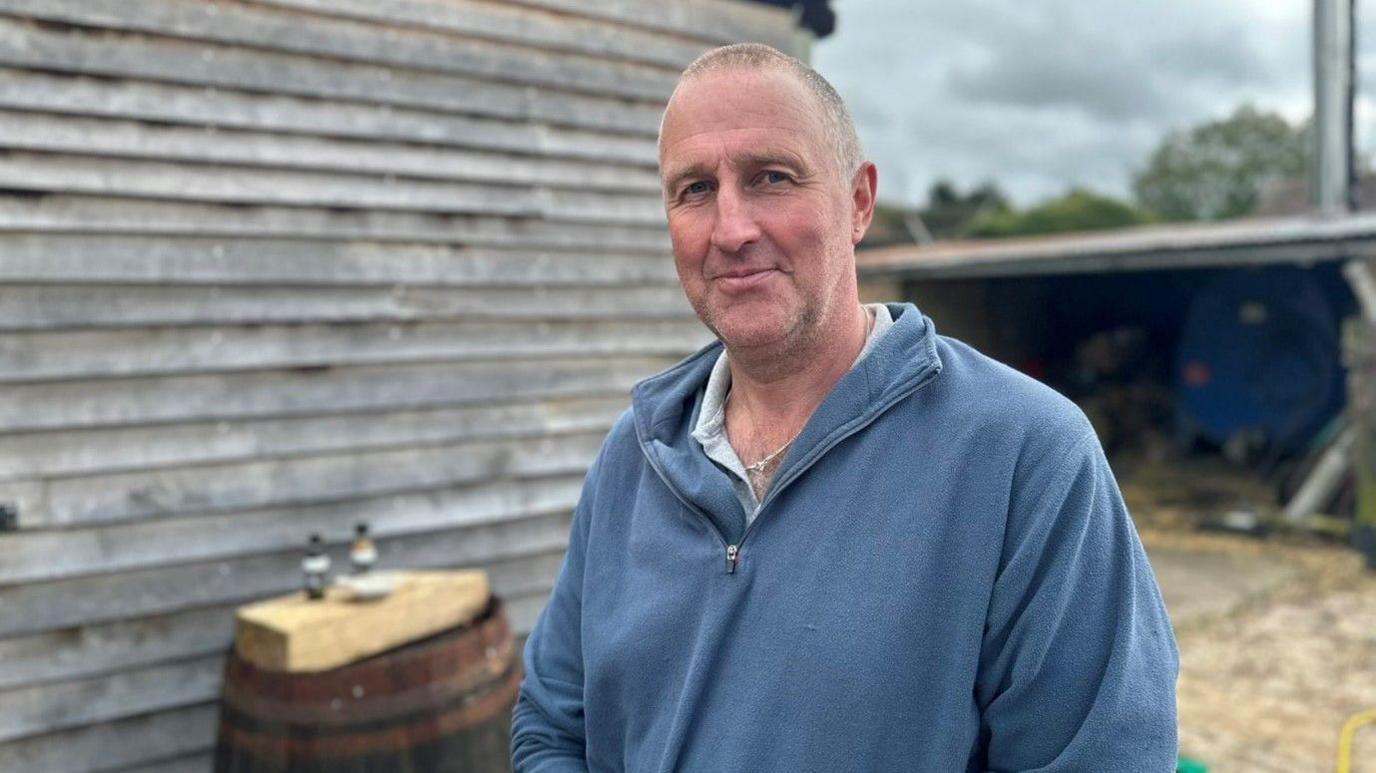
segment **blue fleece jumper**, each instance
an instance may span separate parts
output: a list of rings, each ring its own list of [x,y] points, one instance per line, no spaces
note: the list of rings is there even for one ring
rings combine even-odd
[[[895,326],[834,386],[790,449],[749,529],[729,479],[690,437],[719,343],[636,385],[632,408],[617,422],[590,470],[573,519],[569,548],[551,596],[526,645],[524,678],[514,715],[512,753],[517,773],[616,771],[884,773],[891,771],[1075,771],[1153,773],[1175,770],[1177,651],[1158,588],[1096,437],[1081,411],[1057,393],[945,336],[910,304],[894,305]]]

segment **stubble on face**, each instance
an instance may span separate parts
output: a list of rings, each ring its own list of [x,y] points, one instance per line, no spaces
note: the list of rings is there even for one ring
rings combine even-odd
[[[811,350],[823,343],[828,328],[830,307],[824,300],[798,287],[791,272],[784,271],[782,281],[790,282],[798,302],[789,304],[785,299],[777,299],[772,308],[761,308],[762,304],[756,304],[749,315],[744,313],[743,304],[727,304],[709,296],[711,290],[690,295],[688,299],[700,321],[731,351],[740,353],[752,350],[767,350],[778,356]],[[839,281],[831,284],[833,291]]]
[[[702,322],[733,351],[768,350],[779,354],[816,348],[838,327],[836,312],[855,299],[849,201],[811,97],[792,77],[768,70],[707,73],[682,84],[666,113],[660,153],[666,204],[677,270],[686,295]],[[720,278],[724,272],[768,266],[777,272],[744,292]],[[686,182],[690,191],[705,189],[709,193],[680,196]],[[777,185],[760,183],[777,176],[785,180]]]

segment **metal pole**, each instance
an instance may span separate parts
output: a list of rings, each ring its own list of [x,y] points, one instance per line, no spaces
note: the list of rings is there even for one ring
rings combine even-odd
[[[1314,9],[1314,122],[1315,156],[1313,189],[1315,207],[1322,213],[1337,214],[1353,210],[1355,193],[1352,142],[1354,75],[1354,0],[1315,0]]]

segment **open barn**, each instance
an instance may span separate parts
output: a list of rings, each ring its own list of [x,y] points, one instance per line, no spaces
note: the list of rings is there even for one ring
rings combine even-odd
[[[1109,451],[1129,445],[1158,456],[1170,449],[1226,452],[1237,462],[1301,455],[1347,403],[1342,341],[1343,321],[1357,313],[1357,303],[1341,271],[1345,262],[1368,255],[1376,238],[1376,216],[1361,214],[1349,217],[1297,216],[1210,224],[1170,225],[1071,235],[884,248],[861,252],[858,259],[871,294],[910,298],[934,318],[940,330],[969,342],[1076,399],[1091,417]]]

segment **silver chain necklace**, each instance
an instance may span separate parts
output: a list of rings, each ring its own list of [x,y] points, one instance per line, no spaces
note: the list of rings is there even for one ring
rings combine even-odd
[[[797,438],[806,427],[806,422],[792,437],[776,450],[753,463],[747,464],[742,461],[745,470],[752,474],[762,474],[766,466],[786,450]],[[868,309],[861,306],[867,318],[867,338],[869,333],[873,329],[874,319],[873,313]],[[729,390],[726,399],[723,404],[723,415],[726,415],[733,392]]]
[[[772,461],[786,450],[797,438],[806,424],[792,436],[792,437],[776,450],[755,462],[746,464],[742,461],[744,468],[748,473],[757,474],[763,473],[765,467]],[[729,403],[732,393],[728,392],[727,398],[723,406],[729,407]]]

